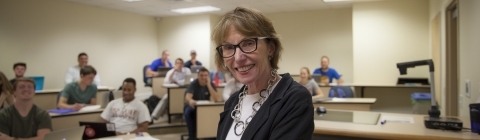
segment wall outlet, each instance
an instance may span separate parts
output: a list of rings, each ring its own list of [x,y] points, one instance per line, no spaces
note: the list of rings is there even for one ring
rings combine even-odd
[[[470,92],[471,88],[470,80],[467,79],[465,82],[465,96],[468,98],[472,97],[471,96],[471,90]]]

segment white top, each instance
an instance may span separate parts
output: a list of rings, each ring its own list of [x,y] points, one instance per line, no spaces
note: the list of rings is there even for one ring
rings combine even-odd
[[[227,81],[224,87],[223,93],[223,97],[224,101],[227,101],[232,94],[237,91],[239,91],[244,84],[243,84],[239,82],[235,81],[235,78],[232,78],[228,81]]]
[[[243,102],[241,112],[241,116],[240,120],[245,122],[247,118],[251,115],[253,111],[252,107],[254,103],[260,99],[260,97],[259,93],[254,93],[256,94],[250,95],[247,94],[243,100]],[[243,134],[239,136],[236,135],[234,131],[235,131],[235,126],[236,122],[234,120],[231,125],[231,127],[227,135],[226,140],[240,140]],[[273,85],[271,92],[273,91],[278,83],[281,79],[280,77],[280,80]],[[240,133],[242,130],[242,128],[240,127],[238,128],[237,129],[237,133]],[[263,106],[263,105],[259,108],[261,109]],[[254,117],[256,117],[255,115]],[[268,98],[267,99],[268,101]],[[253,121],[253,118],[252,119]]]
[[[77,64],[76,66],[73,66],[69,68],[68,69],[66,73],[65,82],[65,84],[67,84],[69,83],[78,81],[80,78],[80,68]],[[98,85],[96,86],[100,86],[100,77],[98,71],[96,75],[94,78],[93,84]]]
[[[110,122],[115,124],[116,132],[126,133],[131,132],[137,129],[138,124],[145,122],[150,122],[151,118],[147,107],[144,103],[137,99],[135,99],[128,103],[124,103],[123,98],[119,98],[114,100],[110,102],[104,110],[101,115],[102,118]]]
[[[171,83],[175,82],[179,85],[184,85],[185,81],[185,76],[187,75],[191,75],[191,70],[189,68],[185,67],[183,67],[182,70],[182,72],[175,72],[174,74],[174,68],[170,69],[167,73],[164,80],[164,84],[173,84]],[[169,80],[170,75],[172,75],[173,73],[172,81]]]

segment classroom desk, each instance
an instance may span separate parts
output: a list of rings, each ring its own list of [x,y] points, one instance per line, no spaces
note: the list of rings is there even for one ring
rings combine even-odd
[[[369,111],[371,110],[371,106],[375,103],[377,99],[375,98],[334,98],[330,100],[320,101],[313,101],[314,108],[316,108],[320,106],[331,109],[347,110],[358,111]]]
[[[153,95],[156,95],[161,98],[166,94],[168,93],[167,90],[168,89],[163,86],[163,85],[165,77],[155,77],[151,78],[152,80],[152,91]]]
[[[185,92],[188,87],[189,86],[179,86],[175,84],[164,84],[163,87],[167,89],[168,99],[168,107],[167,111],[168,117],[168,122],[171,123],[171,116],[174,115],[182,115],[184,110],[184,98]],[[215,89],[217,89],[217,93],[221,94],[223,93],[223,89],[225,84],[219,84],[221,85]],[[223,96],[221,95],[220,95],[221,97]]]
[[[50,113],[51,118],[52,122],[52,127],[53,131],[58,130],[66,129],[76,127],[80,126],[79,125],[79,121],[96,122],[103,122],[103,120],[100,116],[103,111],[103,109],[96,109],[96,110],[80,112],[77,112],[65,114],[58,114]]]
[[[109,137],[105,137],[97,139],[97,140],[102,139],[112,139],[119,138],[123,140],[130,140],[136,138],[136,134],[134,133],[131,134],[121,135]],[[143,132],[142,135],[144,136],[148,136],[156,138],[155,136],[151,136],[149,133],[145,132]]]
[[[377,98],[376,104],[372,105],[372,110],[383,112],[388,111],[392,111],[395,113],[412,113],[413,107],[410,97],[412,93],[417,92],[430,93],[430,86],[412,86],[404,85],[382,84],[349,84],[345,83],[340,86],[351,86],[355,93],[355,97],[366,98]],[[320,85],[319,83],[320,88],[325,95],[328,96],[329,91],[332,86],[336,86],[336,84],[330,85]],[[424,115],[428,112],[423,112]]]
[[[224,103],[219,103],[212,102],[206,103],[197,104],[195,109],[197,117],[196,116],[197,121],[197,125],[196,132],[197,138],[207,138],[216,137],[217,128],[220,117],[219,115],[224,109]],[[347,98],[337,100],[330,100],[318,102],[313,103],[314,107],[323,106],[327,108],[327,110],[332,109],[361,110],[369,110],[371,104],[375,103],[376,99],[367,99]],[[366,105],[362,107],[355,107],[357,106],[361,106]]]
[[[457,132],[429,129],[425,128],[423,121],[425,115],[403,114],[387,113],[379,113],[380,115],[379,119],[377,120],[375,124],[366,124],[346,122],[333,121],[321,120],[315,120],[314,137],[323,138],[334,136],[338,139],[360,139],[358,138],[367,139],[404,139],[412,140],[416,139],[421,140],[433,139],[431,140],[454,139],[480,139],[480,135],[469,131]],[[408,123],[388,122],[383,125],[380,123],[382,116],[393,116],[412,117],[415,123]],[[460,118],[463,122],[463,127],[470,128],[470,123],[469,119],[464,118]],[[371,117],[363,118],[353,118],[359,120],[371,120]],[[358,113],[372,113],[374,112],[352,111]],[[327,115],[329,111],[336,111],[334,110],[330,110],[327,111]]]
[[[46,110],[57,108],[57,98],[58,94],[64,89],[48,89],[44,90],[36,91],[36,94],[33,99],[34,104],[41,108],[41,109]],[[101,94],[98,93],[102,92],[112,90],[112,88],[101,86],[103,87],[98,87],[97,100],[97,104],[101,104]]]

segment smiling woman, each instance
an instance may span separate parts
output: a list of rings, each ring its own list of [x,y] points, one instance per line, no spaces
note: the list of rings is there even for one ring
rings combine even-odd
[[[214,29],[212,38],[217,45],[215,58],[216,64],[221,70],[231,72],[238,81],[245,85],[240,91],[236,91],[225,103],[225,110],[220,115],[220,120],[217,134],[217,138],[222,140],[249,139],[261,140],[268,139],[310,139],[314,128],[312,99],[308,90],[293,80],[289,73],[277,75],[278,63],[283,49],[276,32],[270,20],[256,10],[244,7],[237,7],[236,9],[225,14]]]

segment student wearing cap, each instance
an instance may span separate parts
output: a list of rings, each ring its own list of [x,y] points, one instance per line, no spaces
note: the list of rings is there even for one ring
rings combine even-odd
[[[197,61],[196,56],[197,55],[195,50],[191,50],[190,54],[191,58],[191,60],[187,60],[189,61],[185,62],[184,67],[192,68],[190,67],[192,66],[200,66],[203,64],[199,61]]]

